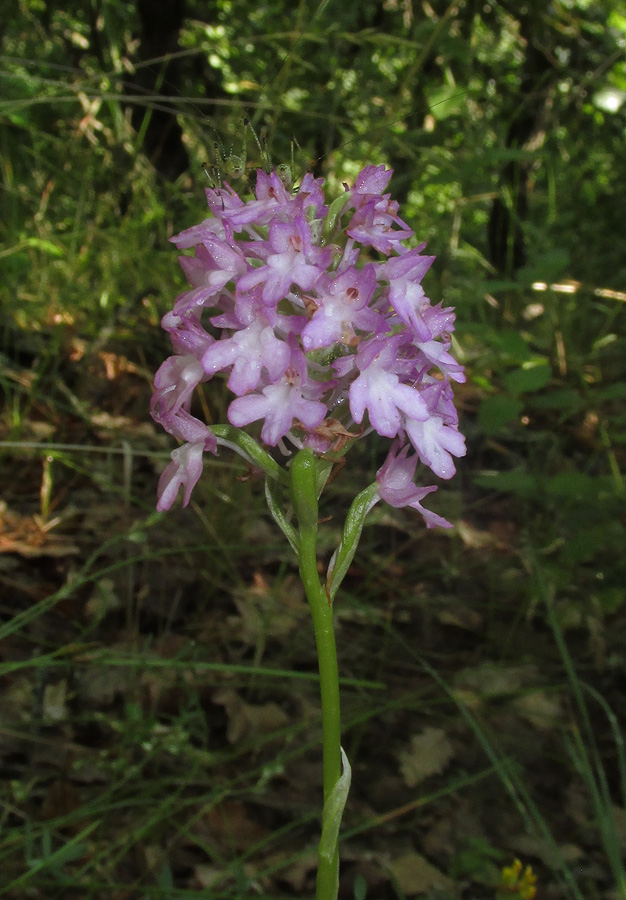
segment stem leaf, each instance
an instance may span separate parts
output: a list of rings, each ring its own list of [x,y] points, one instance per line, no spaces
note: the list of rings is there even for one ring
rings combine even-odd
[[[219,444],[231,448],[246,460],[264,471],[267,476],[286,484],[288,483],[288,477],[286,472],[272,456],[260,447],[253,437],[242,430],[230,425],[218,424],[210,428],[217,438]]]
[[[354,500],[348,512],[341,541],[331,560],[328,568],[326,590],[330,602],[332,602],[351,564],[357,549],[366,517],[377,501],[377,483],[375,482],[363,490]]]
[[[274,520],[289,542],[297,557],[299,553],[299,539],[294,528],[289,521],[286,514],[284,506],[284,496],[276,481],[268,477],[265,482],[265,496],[269,510]]]
[[[322,833],[318,853],[330,862],[336,854],[340,826],[351,782],[351,768],[345,751],[340,747],[343,773],[338,780],[324,805],[322,824]]]

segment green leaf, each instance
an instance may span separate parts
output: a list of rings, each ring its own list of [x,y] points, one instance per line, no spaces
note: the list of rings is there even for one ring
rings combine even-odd
[[[323,223],[322,230],[323,240],[328,243],[333,237],[339,218],[349,199],[349,195],[345,193],[334,199],[330,205],[329,210]]]
[[[485,488],[504,492],[508,492],[516,494],[521,497],[530,497],[538,494],[538,485],[536,479],[521,468],[517,468],[508,472],[486,472],[481,475],[474,478],[474,483]]]
[[[332,471],[334,463],[329,460],[324,460],[320,458],[317,458],[317,485],[316,487],[318,500],[324,489]]]
[[[360,873],[355,877],[354,884],[354,900],[366,900],[367,892],[367,883],[365,878]]]
[[[566,272],[570,262],[569,253],[563,249],[552,249],[542,254],[535,256],[533,260],[533,264],[524,267],[518,270],[517,277],[521,283],[530,284],[536,281],[547,282],[551,282],[559,278],[562,274]]]
[[[571,532],[563,549],[563,553],[567,560],[578,563],[591,561],[597,554],[618,553],[623,553],[623,548],[626,544],[626,536],[624,527],[617,521],[602,521],[595,525],[590,526],[588,520],[576,530]]]
[[[620,400],[626,398],[626,384],[620,383],[616,383],[607,386],[601,389],[596,392],[596,397],[603,400],[611,400],[615,399]]]
[[[603,611],[608,614],[614,614],[623,606],[626,601],[626,589],[621,587],[610,587],[598,592],[597,596]]]
[[[64,257],[66,250],[60,245],[48,240],[34,237],[29,237],[20,245],[38,249],[47,254],[56,258]]]
[[[510,279],[507,280],[503,279],[489,279],[478,283],[477,287],[481,294],[496,294],[500,292],[522,292],[522,286],[514,280]]]
[[[582,472],[562,472],[550,478],[547,484],[547,492],[552,495],[569,499],[590,500],[597,496],[599,487],[596,479]]]
[[[244,431],[233,426],[220,424],[211,427],[212,431],[218,439],[219,444],[229,447],[239,454],[246,460],[264,471],[267,476],[275,479],[284,484],[288,484],[288,477],[286,471],[275,461],[271,455],[261,448],[254,438]]]
[[[174,884],[172,872],[170,866],[165,862],[158,873],[157,880],[158,885],[161,891],[166,892],[172,892],[174,888]]]
[[[488,343],[496,349],[499,353],[510,361],[519,364],[530,361],[533,356],[527,342],[518,331],[510,330],[506,330],[501,332],[492,331],[486,336]]]
[[[448,85],[444,85],[433,89],[428,96],[428,108],[431,115],[438,121],[443,121],[450,116],[458,114],[460,109],[462,109],[462,102],[463,94],[451,92]]]
[[[64,256],[66,252],[63,247],[48,240],[37,238],[27,238],[8,248],[2,250],[0,258],[5,258],[15,254],[19,254],[28,248],[34,248],[48,255],[56,258],[60,258]]]
[[[549,393],[533,398],[532,403],[534,409],[555,409],[565,413],[573,413],[578,411],[582,408],[584,401],[580,394],[576,391],[572,389],[563,389],[561,390],[551,390]]]
[[[42,842],[44,854],[42,858],[32,858],[28,860],[29,869],[4,887],[8,888],[15,888],[28,882],[31,878],[33,872],[40,872],[45,869],[52,870],[57,866],[80,857],[85,854],[86,844],[82,842],[98,827],[99,822],[91,822],[82,831],[70,839],[66,844],[52,853],[46,837],[46,830],[43,834]]]
[[[265,482],[265,494],[268,507],[273,519],[286,537],[297,557],[299,551],[299,538],[294,528],[288,520],[285,512],[283,491],[275,480],[267,478]]]
[[[343,772],[338,780],[324,805],[322,823],[322,833],[319,848],[319,854],[332,862],[337,846],[340,826],[351,783],[351,768],[344,750],[340,748]]]
[[[481,402],[478,412],[478,422],[483,432],[487,435],[494,435],[511,422],[519,418],[524,405],[516,399],[499,395],[484,398]]]
[[[523,393],[537,391],[544,387],[549,383],[552,374],[550,367],[544,362],[542,362],[531,367],[518,369],[508,373],[505,377],[505,383],[508,390],[515,395]]]
[[[374,482],[357,495],[348,512],[345,523],[341,541],[330,562],[327,575],[327,594],[332,602],[352,562],[359,542],[366,516],[378,500],[377,493],[377,483]]]

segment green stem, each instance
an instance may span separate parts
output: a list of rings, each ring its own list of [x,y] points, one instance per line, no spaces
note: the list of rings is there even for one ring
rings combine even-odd
[[[323,739],[323,788],[325,805],[341,774],[340,739],[340,705],[337,658],[333,622],[333,612],[319,579],[316,564],[315,541],[312,546],[301,534],[300,559],[300,571],[312,615],[316,641],[320,678]],[[316,900],[336,900],[338,884],[338,848],[331,860],[319,855]]]
[[[294,506],[299,522],[299,568],[312,616],[316,641],[320,676],[323,740],[323,775],[324,803],[326,804],[341,775],[340,728],[340,705],[338,671],[333,621],[333,610],[318,575],[316,546],[317,532],[317,472],[313,455],[308,451],[301,451],[292,462],[291,471]],[[338,888],[338,848],[330,859],[326,854],[319,853],[316,893],[317,900],[336,900]]]

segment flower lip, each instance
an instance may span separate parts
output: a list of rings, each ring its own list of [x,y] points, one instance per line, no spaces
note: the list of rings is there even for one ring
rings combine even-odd
[[[422,506],[421,502],[428,494],[437,491],[437,486],[419,487],[413,482],[418,459],[416,455],[408,459],[409,448],[406,444],[400,449],[397,440],[392,446],[385,462],[376,475],[379,496],[390,505],[397,508],[412,507],[421,513],[428,528],[435,527],[451,528],[452,524],[447,520]]]

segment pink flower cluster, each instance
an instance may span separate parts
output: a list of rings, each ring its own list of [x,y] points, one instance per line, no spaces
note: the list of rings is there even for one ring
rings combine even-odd
[[[431,304],[420,283],[435,258],[423,255],[424,244],[411,250],[403,243],[414,234],[398,215],[398,204],[384,192],[392,173],[383,167],[366,166],[348,190],[327,207],[321,180],[305,174],[296,193],[286,188],[275,172],[258,171],[255,198],[244,202],[229,185],[205,190],[212,217],[172,238],[178,249],[194,248],[194,256],[180,256],[180,263],[192,288],[177,297],[173,310],[165,315],[161,324],[171,337],[174,352],[157,371],[151,407],[152,417],[181,442],[159,482],[158,510],[169,509],[182,485],[185,506],[201,473],[204,451],[216,453],[219,441],[211,428],[190,413],[194,389],[220,372],[228,372],[228,387],[235,396],[228,408],[228,421],[238,428],[260,420],[263,444],[306,446],[319,453],[342,449],[369,429],[394,440],[388,458],[377,474],[377,496],[394,506],[413,506],[424,515],[427,526],[449,524],[420,505],[420,500],[436,487],[419,488],[412,482],[418,459],[443,479],[455,474],[453,458],[465,455],[464,437],[459,433],[450,380],[465,381],[463,370],[450,353],[450,335],[454,327],[454,309]]]

